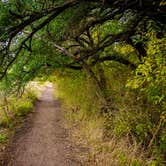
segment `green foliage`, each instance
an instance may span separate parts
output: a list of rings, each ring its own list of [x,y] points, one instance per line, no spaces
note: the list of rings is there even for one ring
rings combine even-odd
[[[4,115],[2,115],[0,121],[0,126],[3,127],[8,128],[12,128],[13,127],[12,120],[11,118],[7,117]]]
[[[132,110],[130,111],[123,111],[119,113],[121,114],[115,117],[114,118],[113,123],[114,127],[113,128],[113,132],[119,137],[127,135],[134,135],[137,140],[137,142],[142,144],[146,145],[149,139],[152,135],[155,130],[155,126],[152,121],[151,121],[147,112],[146,111],[145,109],[144,114],[142,114],[142,110],[138,111],[139,110]]]
[[[30,113],[28,112],[32,111],[33,105],[30,101],[25,101],[27,102],[24,101],[22,102],[20,102],[14,105],[15,109],[14,110],[16,116],[24,116],[28,114],[26,113]]]
[[[166,150],[166,134],[164,132],[162,135],[161,133],[160,140],[160,149],[164,150],[165,148]]]
[[[0,143],[6,143],[7,139],[8,139],[7,135],[3,134],[0,134]]]
[[[137,69],[136,72],[136,76],[127,84],[130,86],[134,88],[138,88],[142,91],[146,93],[147,95],[148,100],[154,103],[155,104],[160,104],[163,109],[165,109],[166,107],[165,103],[166,97],[166,63],[165,52],[166,44],[165,46],[166,40],[165,38],[159,39],[154,38],[156,37],[151,36],[151,42],[149,42],[148,47],[147,53],[147,57],[144,58],[144,60],[143,64],[140,64]]]
[[[25,92],[20,99],[13,98],[9,99],[12,101],[10,101],[11,105],[10,106],[13,111],[16,117],[17,116],[19,117],[24,116],[26,115],[33,110],[33,105],[37,99],[38,97],[36,91],[35,91],[32,89],[27,88],[25,91]]]
[[[36,102],[38,98],[38,93],[33,89],[27,89],[25,94],[24,94],[23,98],[28,100],[32,103]]]
[[[156,118],[159,122],[158,126],[154,126],[155,130],[150,127],[152,131],[152,135],[157,139],[161,149],[165,146],[165,137],[163,132],[159,132],[159,131],[163,131],[165,130],[166,118],[166,111],[165,113],[166,107],[166,59],[165,55],[166,51],[166,47],[165,42],[166,44],[166,38],[158,39],[152,33],[148,34],[147,34],[150,39],[150,40],[147,47],[147,57],[144,58],[143,64],[140,64],[136,70],[134,78],[133,78],[128,82],[128,86],[132,87],[133,88],[138,89],[142,92],[144,92],[146,96],[148,101],[153,104],[156,105],[156,111],[151,110],[151,116],[155,111],[159,112],[155,114]],[[142,130],[142,132],[146,132],[147,131],[143,128],[139,126],[138,130]],[[156,123],[156,120],[152,120],[152,124]]]
[[[73,111],[76,112],[82,110],[83,114],[83,117],[85,114],[85,116],[93,114],[96,112],[99,112],[100,102],[101,104],[101,99],[99,98],[98,97],[96,89],[91,82],[91,80],[86,78],[85,75],[85,74],[79,72],[75,73],[70,73],[66,72],[56,79],[56,83],[58,87],[59,91],[60,95],[59,93],[60,98],[62,98],[68,106],[72,107]]]
[[[33,110],[33,105],[35,101],[36,101],[38,97],[36,91],[32,90],[33,89],[26,88],[25,92],[24,93],[21,97],[17,98],[15,97],[17,96],[9,96],[7,99],[7,108],[9,109],[5,110],[1,109],[0,114],[0,126],[3,127],[8,128],[12,128],[15,123],[17,123],[18,118],[20,118],[26,115]]]

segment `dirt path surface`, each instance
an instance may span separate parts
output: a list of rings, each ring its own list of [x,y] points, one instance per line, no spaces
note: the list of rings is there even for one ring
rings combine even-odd
[[[23,126],[16,131],[16,134],[9,149],[7,160],[3,165],[6,166],[80,166],[82,165],[79,161],[74,155],[74,154],[78,153],[76,149],[71,142],[69,138],[68,131],[64,128],[63,123],[63,118],[62,114],[60,110],[60,105],[58,101],[54,100],[53,95],[53,87],[49,86],[45,90],[39,101],[36,105],[35,109],[36,109],[35,113],[34,113],[27,118]]]

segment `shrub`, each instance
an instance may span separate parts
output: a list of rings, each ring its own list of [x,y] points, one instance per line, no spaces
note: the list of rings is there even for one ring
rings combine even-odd
[[[31,88],[32,89],[26,89],[25,94],[24,93],[23,98],[30,100],[33,104],[38,98],[38,95],[36,91],[35,90]]]
[[[32,111],[33,107],[33,104],[29,101],[20,101],[20,102],[16,104],[16,107],[14,111],[16,116],[24,116],[31,111]]]
[[[0,134],[0,143],[6,143],[7,139],[8,139],[7,135],[3,134]]]
[[[12,128],[13,124],[12,126],[12,119],[8,117],[7,117],[4,115],[3,115],[0,120],[0,126],[3,127],[8,128]]]

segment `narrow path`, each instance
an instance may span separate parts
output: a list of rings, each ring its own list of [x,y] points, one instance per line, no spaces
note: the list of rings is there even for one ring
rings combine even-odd
[[[75,146],[74,148],[68,136],[68,132],[63,126],[63,118],[60,110],[60,106],[59,102],[54,100],[53,95],[53,87],[47,87],[42,96],[40,100],[36,106],[36,112],[29,117],[27,119],[24,125],[17,131],[11,147],[9,148],[8,157],[8,161],[3,165],[8,166],[79,166],[82,164],[74,156]]]

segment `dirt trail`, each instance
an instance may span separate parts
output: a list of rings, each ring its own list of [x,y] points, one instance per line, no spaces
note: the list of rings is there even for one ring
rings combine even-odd
[[[63,127],[63,117],[60,110],[60,105],[58,101],[53,99],[53,87],[47,87],[40,99],[35,108],[36,112],[29,116],[26,120],[23,126],[17,131],[12,144],[9,149],[7,162],[2,165],[7,166],[78,166],[83,165],[79,161],[74,155],[77,148],[74,147],[71,142],[68,135],[68,131]]]

